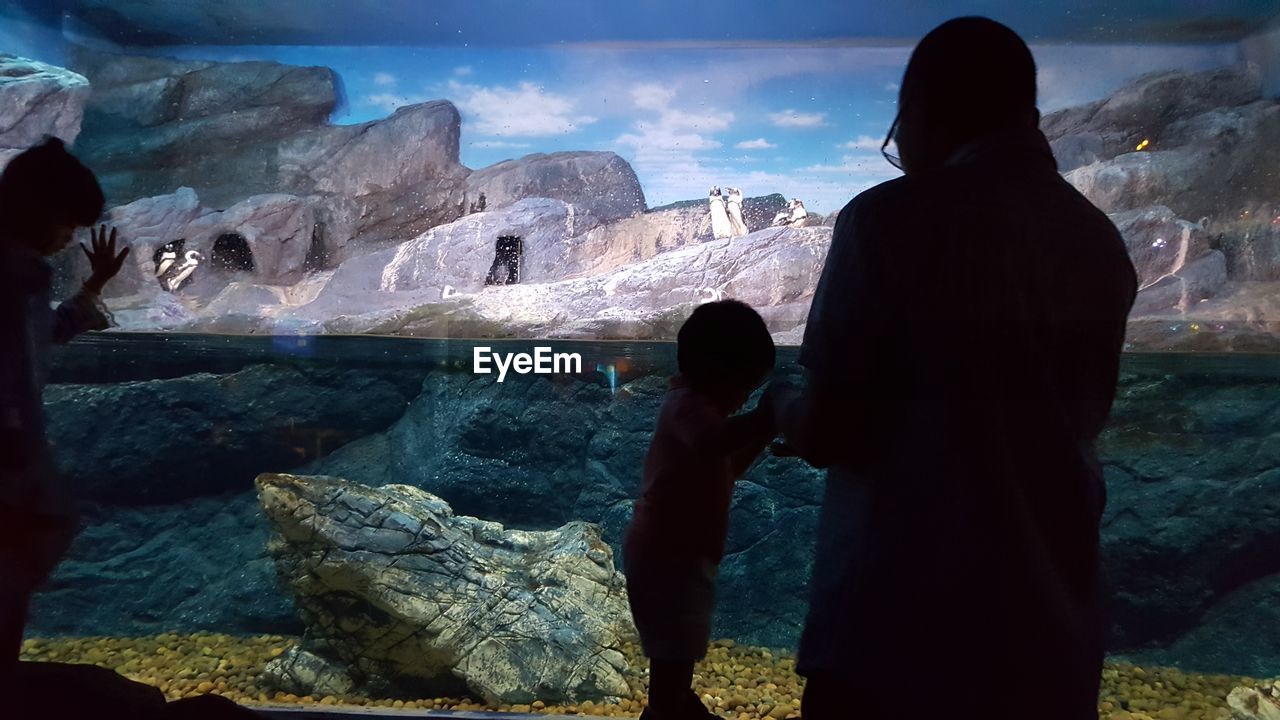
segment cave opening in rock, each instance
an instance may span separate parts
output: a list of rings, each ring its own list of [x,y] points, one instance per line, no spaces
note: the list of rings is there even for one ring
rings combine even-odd
[[[317,222],[313,226],[310,244],[304,262],[304,271],[313,272],[325,269],[328,263],[325,240],[325,223]]]
[[[252,252],[245,238],[238,233],[231,232],[220,235],[213,244],[211,261],[214,269],[239,272],[251,272],[255,271],[255,266]]]
[[[519,282],[523,248],[522,239],[518,236],[508,236],[498,236],[495,247],[495,257],[485,280],[485,285],[508,284],[515,284]]]

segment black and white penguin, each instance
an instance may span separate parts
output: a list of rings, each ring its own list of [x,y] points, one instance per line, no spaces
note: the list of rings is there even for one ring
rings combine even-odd
[[[712,186],[709,192],[710,218],[714,238],[718,239],[727,238],[732,235],[732,227],[726,209],[721,190],[718,186]]]
[[[192,276],[204,258],[202,254],[193,250],[183,252],[186,239],[180,239],[159,247],[153,257],[155,264],[155,275],[161,286],[167,291],[176,292],[190,282]]]
[[[793,227],[804,227],[807,222],[807,212],[801,200],[797,199],[792,200],[790,217],[788,224]]]

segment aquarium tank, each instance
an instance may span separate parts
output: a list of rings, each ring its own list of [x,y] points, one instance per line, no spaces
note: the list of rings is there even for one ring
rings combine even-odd
[[[113,325],[57,349],[43,403],[58,465],[83,504],[83,529],[31,608],[23,658],[96,664],[176,698],[215,693],[252,707],[374,707],[385,713],[457,710],[633,717],[641,713],[648,679],[627,608],[619,557],[658,405],[675,366],[674,333],[700,303],[734,297],[759,309],[779,347],[778,376],[798,376],[797,351],[838,212],[855,194],[900,174],[881,153],[910,49],[947,18],[981,13],[1007,24],[1028,40],[1039,66],[1039,109],[1061,173],[1119,227],[1139,276],[1114,412],[1099,445],[1110,494],[1101,535],[1111,594],[1111,643],[1097,710],[1103,720],[1267,718],[1280,674],[1280,4],[1273,0],[1100,0],[1058,4],[995,0],[886,4],[872,0],[714,3],[457,0],[3,0],[0,12],[0,162],[53,134],[96,172],[129,258],[103,294]],[[798,718],[803,680],[794,673],[794,650],[803,623],[823,473],[791,459],[763,456],[736,487],[711,649],[694,680],[704,703],[723,718]],[[73,293],[89,266],[74,247],[54,259],[56,292]]]

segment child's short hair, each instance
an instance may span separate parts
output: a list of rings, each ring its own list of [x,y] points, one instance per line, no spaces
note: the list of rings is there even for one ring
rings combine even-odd
[[[93,173],[65,149],[62,140],[48,136],[42,143],[24,151],[11,160],[0,175],[0,226],[19,232],[51,224],[82,226],[93,225],[102,214],[105,203],[104,195]]]
[[[704,389],[719,388],[750,389],[773,369],[776,357],[776,349],[765,322],[753,308],[737,300],[721,300],[700,305],[683,324],[677,335],[677,356],[679,370],[692,386]]]

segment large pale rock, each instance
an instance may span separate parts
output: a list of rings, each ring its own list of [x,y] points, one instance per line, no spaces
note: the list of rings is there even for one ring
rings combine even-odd
[[[104,297],[104,302],[111,314],[113,328],[122,331],[151,332],[181,330],[193,327],[198,321],[195,313],[176,296],[161,289],[158,284],[154,287],[145,286],[136,293]]]
[[[251,197],[221,212],[207,212],[188,224],[181,235],[187,238],[186,248],[200,251],[212,263],[214,256],[213,246],[218,237],[226,233],[235,233],[243,237],[251,252],[254,264],[253,278],[261,282],[289,285],[301,279],[316,229],[316,221],[311,202],[295,196],[282,194],[268,194]]]
[[[498,235],[519,235],[523,240],[522,282],[544,282],[564,277],[573,271],[565,264],[573,254],[566,240],[574,235],[576,216],[573,208],[558,200],[535,198],[520,201],[503,209],[473,214],[448,224],[435,227],[418,238],[397,247],[353,258],[339,267],[313,304],[303,309],[302,315],[318,321],[349,313],[399,307],[441,299],[455,291],[479,292],[494,260]]]
[[[1113,214],[1111,219],[1124,238],[1128,253],[1136,269],[1139,281],[1139,289],[1145,288],[1166,276],[1177,272],[1188,262],[1198,258],[1209,250],[1208,236],[1200,226],[1177,218],[1168,207],[1157,206]]]
[[[707,200],[697,200],[651,210],[591,229],[583,236],[573,238],[567,242],[574,273],[587,275],[610,271],[626,264],[648,259],[660,253],[713,239]],[[750,232],[770,227],[774,215],[788,204],[781,194],[748,198],[743,203],[744,220]]]
[[[723,297],[737,298],[758,308],[804,301],[813,293],[830,242],[831,227],[800,228],[771,228],[744,236],[702,243],[672,251],[604,273],[553,282],[495,286],[443,298],[433,289],[413,289],[396,292],[381,291],[382,269],[387,267],[386,257],[358,258],[350,262],[352,275],[366,282],[345,284],[340,296],[336,289],[341,269],[313,307],[302,307],[298,315],[319,321],[326,331],[449,337],[549,337],[643,339],[671,339],[696,304]],[[790,326],[770,328],[777,332]]]
[[[501,524],[455,515],[443,499],[405,484],[371,488],[336,478],[265,474],[256,480],[262,507],[276,529],[269,547],[307,625],[306,641],[320,655],[347,663],[353,677],[378,678],[411,687],[446,686],[457,678],[490,703],[526,703],[535,699],[575,701],[628,694],[625,659],[617,649],[632,632],[622,576],[614,569],[612,552],[594,525],[575,521],[548,532],[506,530]]]
[[[709,242],[657,255],[649,260],[628,265],[602,275],[537,286],[507,286],[488,288],[474,297],[476,311],[487,320],[544,336],[621,337],[672,337],[680,322],[696,304],[721,297],[736,298],[757,308],[790,303],[811,294],[819,277],[831,236],[830,228],[771,228],[740,237]]]
[[[514,160],[504,161],[473,172],[466,180],[467,197],[474,202],[482,192],[486,198],[486,208],[499,208],[525,198],[538,197],[559,199],[574,206],[582,217],[583,226],[601,224],[643,211],[646,206],[643,191],[633,170],[627,162],[612,152],[560,152],[548,154],[533,154]]]
[[[110,209],[105,223],[118,228],[118,240],[130,248],[130,254],[120,274],[107,285],[104,295],[109,298],[139,295],[157,297],[153,291],[160,287],[154,276],[154,253],[159,247],[178,239],[185,239],[184,251],[197,251],[205,257],[204,265],[196,271],[194,287],[186,294],[213,296],[221,291],[236,276],[216,272],[214,246],[218,237],[227,233],[239,234],[246,242],[254,262],[253,280],[259,283],[289,285],[299,282],[309,268],[308,261],[322,229],[314,211],[315,199],[276,194],[253,196],[221,212],[204,206],[193,189],[184,187],[172,194],[143,199]],[[77,276],[87,274],[87,263],[83,257],[73,257],[60,273]],[[88,231],[81,231],[81,240],[88,240]]]
[[[231,283],[211,301],[201,309],[203,313],[218,316],[230,314],[260,314],[263,307],[279,305],[284,303],[284,288],[279,286],[270,286],[237,281]]]
[[[104,294],[107,298],[141,294],[150,297],[159,286],[154,274],[153,256],[156,249],[176,239],[187,237],[186,232],[191,223],[210,211],[201,206],[197,194],[190,188],[183,187],[171,194],[141,199],[109,210],[105,222],[119,231],[118,240],[130,247],[130,254],[120,272],[105,288]],[[82,256],[75,258],[75,270],[81,275],[87,275],[88,267],[86,259]],[[80,231],[82,241],[88,239],[88,231]],[[193,243],[189,249],[195,249]]]
[[[1269,684],[1264,683],[1257,687],[1238,687],[1232,690],[1227,699],[1227,706],[1231,709],[1233,720],[1280,720],[1280,680]]]
[[[357,125],[323,127],[293,138],[280,147],[281,178],[286,187],[356,197],[420,184],[459,171],[460,115],[451,102],[438,100],[400,108],[388,118]]]
[[[0,53],[0,168],[18,152],[38,143],[47,135],[54,135],[69,144],[74,143],[80,133],[84,107],[90,93],[89,82],[85,77],[65,69],[5,53]]]

